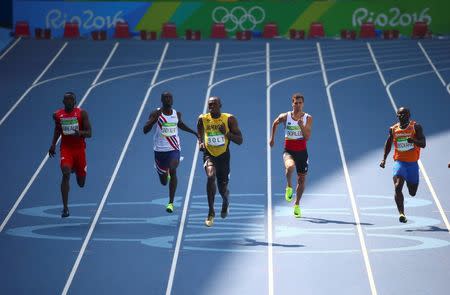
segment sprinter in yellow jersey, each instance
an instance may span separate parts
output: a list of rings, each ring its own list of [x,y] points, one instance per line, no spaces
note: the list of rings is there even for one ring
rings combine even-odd
[[[410,196],[415,196],[418,188],[419,180],[419,173],[418,162],[420,155],[420,148],[425,148],[426,144],[426,140],[421,125],[410,119],[410,110],[404,107],[400,107],[397,112],[398,123],[390,127],[389,131],[389,135],[385,143],[383,159],[380,164],[380,167],[385,168],[386,159],[394,142],[394,155],[393,178],[395,189],[395,199],[399,214],[400,214],[399,221],[403,223],[408,222],[404,212],[404,197],[402,191],[405,180],[406,181]]]
[[[217,179],[217,186],[222,199],[221,217],[224,218],[228,215],[229,197],[228,185],[230,168],[230,156],[229,145],[230,141],[240,145],[243,141],[241,130],[239,129],[237,119],[231,114],[225,113],[221,113],[221,102],[219,97],[213,96],[208,99],[208,105],[209,113],[200,115],[198,120],[197,127],[199,138],[199,148],[204,152],[203,156],[204,166],[207,177],[207,193],[209,210],[208,215],[205,221],[205,225],[209,227],[213,225],[215,215],[214,206],[214,202],[216,191],[216,177]]]

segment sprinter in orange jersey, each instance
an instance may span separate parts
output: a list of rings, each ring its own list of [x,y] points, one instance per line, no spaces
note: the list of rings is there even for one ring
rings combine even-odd
[[[395,189],[395,200],[400,216],[399,221],[403,223],[407,222],[404,210],[404,197],[402,191],[405,180],[406,182],[410,196],[415,196],[418,188],[419,180],[419,173],[418,162],[420,155],[420,148],[425,148],[426,144],[426,140],[421,125],[410,119],[410,110],[404,107],[400,107],[397,112],[399,123],[390,127],[388,139],[386,140],[383,159],[380,163],[380,167],[385,168],[386,159],[394,142],[394,155],[393,178]]]

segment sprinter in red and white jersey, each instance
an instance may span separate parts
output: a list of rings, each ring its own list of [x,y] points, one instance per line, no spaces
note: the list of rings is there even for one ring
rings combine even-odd
[[[283,158],[285,167],[285,172],[287,183],[285,195],[285,199],[290,203],[292,199],[293,193],[291,177],[295,167],[297,174],[296,199],[294,209],[294,217],[301,218],[301,212],[299,203],[305,188],[305,182],[308,169],[308,163],[307,142],[311,135],[312,124],[313,120],[311,115],[303,111],[304,101],[304,96],[299,93],[295,93],[292,97],[292,111],[280,114],[273,122],[271,131],[270,144],[271,148],[274,144],[274,136],[280,122],[284,124],[285,137]]]

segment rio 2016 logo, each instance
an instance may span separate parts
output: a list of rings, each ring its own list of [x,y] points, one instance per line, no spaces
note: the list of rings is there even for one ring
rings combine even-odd
[[[388,26],[392,27],[403,26],[401,27],[409,26],[417,21],[424,21],[430,25],[432,21],[432,17],[428,13],[430,8],[425,8],[419,13],[402,13],[399,8],[393,7],[388,10],[388,13],[379,13],[371,12],[365,8],[359,8],[354,11],[352,17],[352,24],[354,27],[361,26],[362,23],[367,22],[373,22],[376,26],[383,27]]]
[[[54,9],[49,11],[46,17],[46,28],[63,28],[66,21],[77,22],[81,28],[88,30],[93,29],[111,28],[115,26],[116,22],[122,22],[125,20],[121,18],[123,11],[116,12],[114,16],[96,16],[92,10],[84,10],[81,16],[74,15],[69,18],[67,14],[58,9]]]

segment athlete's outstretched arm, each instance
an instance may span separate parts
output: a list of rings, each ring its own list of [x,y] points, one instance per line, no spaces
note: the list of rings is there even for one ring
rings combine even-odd
[[[422,126],[418,124],[415,124],[414,126],[416,134],[415,138],[409,138],[406,140],[410,143],[413,143],[421,148],[425,148],[426,144],[426,139],[424,135]]]
[[[309,139],[311,135],[312,125],[312,120],[313,122],[312,116],[308,116],[306,125],[303,125],[303,121],[301,118],[298,122],[300,128],[302,132],[303,136],[306,139],[304,140],[309,140]]]
[[[287,116],[287,114],[286,113],[282,113],[274,120],[272,124],[270,141],[269,143],[271,147],[274,145],[274,139],[275,133],[279,124],[282,123],[286,122]]]
[[[393,140],[393,136],[392,129],[389,129],[389,135],[385,143],[384,152],[383,160],[380,163],[380,167],[385,168],[385,165],[386,159],[391,150]]]
[[[92,135],[92,130],[87,112],[83,110],[81,113],[83,130],[76,131],[76,135],[81,136],[79,137],[90,138]]]
[[[228,119],[229,132],[225,134],[226,137],[233,142],[239,145],[241,145],[243,142],[243,138],[242,133],[238,125],[238,121],[237,120],[234,116],[230,116]]]
[[[203,124],[202,119],[200,116],[197,123],[197,130],[198,138],[199,148],[202,152],[205,148],[204,139],[204,128]]]
[[[197,138],[199,137],[197,133],[186,125],[185,124],[182,120],[181,117],[181,113],[179,112],[177,112],[178,119],[178,123],[177,125],[181,130],[194,134]]]
[[[54,115],[52,116],[55,123],[53,135],[52,142],[48,152],[49,156],[53,158],[56,153],[55,150],[57,141],[61,134],[61,130],[57,123],[56,118],[56,114],[52,114]]]
[[[154,111],[150,114],[148,121],[145,124],[143,128],[144,135],[145,134],[147,134],[152,128],[157,121],[159,116],[161,115],[161,109],[158,109]]]

